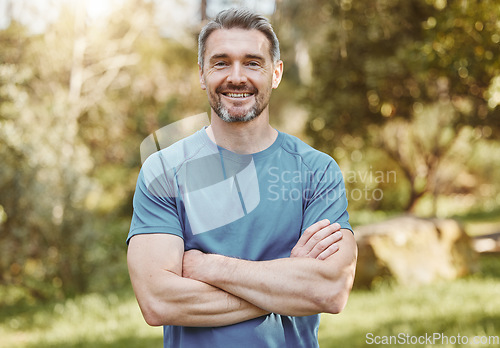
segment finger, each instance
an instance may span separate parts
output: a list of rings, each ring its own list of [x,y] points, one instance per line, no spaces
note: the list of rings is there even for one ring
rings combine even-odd
[[[316,257],[319,260],[324,260],[326,259],[335,253],[339,250],[339,248],[338,244],[333,244]]]
[[[338,223],[334,223],[318,231],[312,236],[311,236],[307,242],[303,247],[306,251],[308,253],[312,251],[316,246],[319,243],[331,235],[340,230],[340,226]],[[328,246],[327,244],[326,247]]]
[[[334,243],[341,236],[337,235],[326,241],[321,242],[326,238],[332,235],[341,228],[338,223],[334,223],[325,227],[320,230],[315,232],[308,240],[305,245],[301,246],[297,244],[291,251],[291,257],[307,257],[316,258],[316,256],[330,245]],[[314,253],[313,250],[317,245],[318,243],[322,243]]]
[[[296,247],[301,247],[305,245],[311,237],[312,236],[318,231],[326,227],[330,224],[330,222],[327,218],[323,220],[319,221],[308,227],[303,233],[296,244]]]
[[[294,247],[291,252],[291,257],[308,257],[308,254],[317,243],[331,233],[328,232],[329,222],[328,220],[322,220],[312,225],[307,229],[304,232],[302,236]]]
[[[320,241],[314,245],[314,246],[308,254],[307,256],[312,258],[316,258],[322,253],[342,239],[343,235],[342,232],[337,230],[337,231],[332,234],[331,234]]]

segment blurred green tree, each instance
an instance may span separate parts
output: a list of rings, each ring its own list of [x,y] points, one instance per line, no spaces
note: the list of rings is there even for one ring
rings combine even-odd
[[[207,107],[202,91],[192,90],[198,82],[195,45],[162,38],[154,22],[154,4],[148,1],[131,0],[124,3],[105,19],[94,19],[87,16],[83,1],[62,10],[60,17],[48,26],[44,33],[33,35],[15,21],[0,33],[0,154],[2,161],[0,177],[0,285],[20,289],[36,299],[70,295],[92,289],[104,290],[127,281],[124,245],[131,214],[130,204],[140,163],[139,145],[143,138],[162,126],[179,118],[199,113]]]
[[[427,194],[438,195],[445,192],[471,190],[470,181],[464,185],[443,185],[446,169],[454,163],[464,170],[468,158],[449,155],[458,140],[472,127],[475,135],[469,138],[470,146],[480,138],[497,140],[500,128],[500,106],[497,82],[500,71],[500,32],[498,26],[500,7],[495,1],[398,0],[378,0],[367,3],[348,0],[316,0],[306,4],[298,1],[280,2],[282,17],[295,16],[287,25],[299,34],[297,41],[307,44],[309,56],[301,71],[312,71],[307,79],[303,79],[303,100],[309,107],[308,132],[315,146],[331,154],[339,153],[338,160],[348,159],[352,168],[369,163],[375,168],[387,168],[388,157],[398,168],[398,173],[406,178],[406,185],[394,185],[400,195],[402,187],[407,187],[406,202],[399,201],[392,208],[414,209],[420,198]],[[367,147],[380,149],[386,154],[364,158]]]

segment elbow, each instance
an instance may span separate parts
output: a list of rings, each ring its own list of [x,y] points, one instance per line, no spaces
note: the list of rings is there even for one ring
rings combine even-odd
[[[155,327],[162,326],[163,324],[161,320],[156,316],[146,315],[144,315],[144,318],[146,322],[149,326]]]
[[[167,325],[175,325],[174,320],[175,315],[172,314],[172,310],[168,308],[166,309],[161,306],[157,303],[147,303],[149,304],[140,305],[141,312],[146,323],[151,326],[155,327]]]
[[[343,311],[347,304],[350,293],[353,285],[354,279],[354,272],[338,280],[324,292],[324,296],[321,297],[321,302],[322,312],[327,313],[334,314],[338,314]]]
[[[141,306],[141,311],[144,319],[148,325],[156,327],[156,326],[160,326],[165,325],[165,321],[164,319],[154,307],[150,306]]]
[[[341,313],[345,307],[347,303],[349,292],[349,291],[345,292],[338,293],[330,294],[332,295],[326,297],[322,306],[323,306],[323,313],[337,314]]]
[[[313,300],[314,312],[317,313],[322,313],[339,314],[345,307],[347,303],[349,293],[349,289],[333,289],[333,291],[331,287],[320,292],[316,292],[316,295]]]

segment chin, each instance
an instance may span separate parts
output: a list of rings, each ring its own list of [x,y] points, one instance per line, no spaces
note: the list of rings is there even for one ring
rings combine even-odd
[[[260,113],[256,113],[255,110],[251,110],[251,111],[243,115],[233,115],[229,113],[226,109],[221,109],[223,110],[217,110],[216,113],[224,122],[229,123],[233,123],[240,122],[242,123],[251,121],[256,118],[260,115]]]

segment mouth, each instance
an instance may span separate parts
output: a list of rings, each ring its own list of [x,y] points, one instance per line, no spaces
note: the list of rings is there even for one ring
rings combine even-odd
[[[251,97],[256,95],[258,91],[255,87],[251,86],[233,86],[232,83],[224,86],[220,86],[216,89],[216,93],[220,94],[227,98],[235,100],[243,100]]]
[[[224,92],[226,93],[221,93],[225,96],[231,98],[235,98],[239,99],[243,98],[247,98],[253,95],[253,93],[240,93],[228,92]]]

